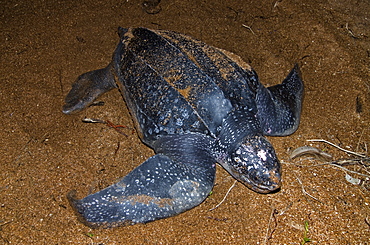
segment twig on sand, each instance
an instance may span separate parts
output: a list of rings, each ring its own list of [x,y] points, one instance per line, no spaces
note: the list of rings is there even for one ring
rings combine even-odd
[[[313,167],[326,165],[330,165],[341,169],[347,172],[359,175],[365,177],[370,178],[370,175],[363,174],[359,172],[350,170],[342,166],[342,164],[357,162],[360,160],[358,159],[351,159],[347,160],[341,160],[330,162],[328,162],[320,164],[313,165],[307,167]],[[365,158],[369,160],[370,160],[370,158]]]
[[[348,154],[356,156],[356,158],[352,159],[344,159],[324,162],[324,163],[307,166],[299,165],[297,166],[306,167],[314,167],[328,165],[336,167],[342,169],[346,174],[346,180],[351,183],[357,185],[365,181],[355,178],[356,183],[350,180],[354,178],[347,173],[355,174],[366,178],[366,180],[370,179],[370,175],[369,168],[370,157],[365,154],[347,150],[333,143],[323,139],[311,139],[306,141],[315,142],[323,142],[332,146]],[[313,153],[318,155],[323,153],[319,150],[312,147],[308,147],[300,147],[293,151],[299,152],[294,154],[292,158],[304,155],[305,152],[309,153]],[[360,172],[351,170],[343,166],[350,165],[354,165],[356,164],[362,166],[365,173]],[[315,200],[321,203],[323,203],[313,196],[308,193],[305,189],[301,180],[297,176],[296,179],[301,185],[303,193]],[[317,160],[321,160],[318,157]]]
[[[111,122],[107,120],[104,120],[92,118],[85,118],[81,120],[83,121],[81,122],[88,123],[100,123],[105,124],[109,127],[113,128],[114,129],[119,133],[127,137],[129,136],[120,130],[122,129],[120,128],[127,128],[126,126],[122,125],[116,125]]]
[[[348,21],[345,25],[346,30],[347,30],[351,37],[353,37],[355,39],[360,39],[361,35],[362,37],[361,33],[360,36],[355,35],[351,29],[349,27]]]
[[[360,172],[350,170],[344,167],[343,166],[343,165],[348,164],[360,164],[366,167],[366,166],[363,161],[370,161],[370,157],[364,154],[362,154],[344,149],[335,144],[325,140],[321,139],[312,139],[306,141],[317,142],[323,142],[349,154],[359,157],[359,159],[346,159],[328,162],[311,166],[311,167],[315,166],[328,165],[334,166],[343,170],[346,172],[352,173],[365,177],[370,178],[370,175],[366,174],[358,173]]]
[[[267,244],[268,242],[272,237],[272,235],[276,229],[277,225],[277,221],[275,215],[279,213],[278,212],[275,208],[272,208],[272,209],[269,220],[268,227],[267,227],[265,239],[263,244]],[[273,230],[272,228],[270,233],[270,228],[272,220],[274,220],[274,225]]]
[[[350,151],[340,147],[339,146],[335,144],[330,142],[323,139],[311,139],[306,141],[315,142],[323,142],[332,146],[336,148],[349,154],[351,154],[359,157],[364,158],[367,156],[356,152]]]
[[[255,35],[255,34],[251,27],[244,24],[242,24],[242,26],[248,29],[252,32],[253,35]]]
[[[230,188],[229,188],[224,197],[221,201],[220,203],[219,203],[214,207],[208,210],[211,211],[219,207],[226,199],[226,198],[230,192],[232,188],[236,185],[237,181],[236,179]]]
[[[301,186],[302,190],[302,192],[306,195],[310,197],[316,201],[322,203],[320,204],[324,204],[324,203],[315,197],[310,194],[306,191],[302,182],[297,176],[296,178],[297,180]]]

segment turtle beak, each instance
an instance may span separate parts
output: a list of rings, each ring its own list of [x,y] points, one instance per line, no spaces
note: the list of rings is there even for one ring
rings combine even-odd
[[[271,170],[267,170],[260,173],[250,173],[246,175],[240,174],[239,177],[241,182],[248,187],[254,191],[260,193],[269,193],[274,192],[279,190],[281,186],[281,175],[280,171]]]

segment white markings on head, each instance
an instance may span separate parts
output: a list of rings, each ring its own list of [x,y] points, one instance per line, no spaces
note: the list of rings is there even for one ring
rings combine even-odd
[[[259,150],[257,154],[259,158],[260,157],[263,161],[266,161],[267,159],[267,155],[266,157],[267,152],[264,150]]]

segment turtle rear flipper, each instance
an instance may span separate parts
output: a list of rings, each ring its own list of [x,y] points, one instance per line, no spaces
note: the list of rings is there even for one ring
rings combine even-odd
[[[105,68],[101,69],[92,71],[85,73],[78,77],[65,99],[65,104],[63,107],[63,113],[68,114],[74,113],[82,110],[88,106],[98,97],[102,94],[112,89],[117,87],[115,83],[114,76],[112,73],[111,65],[109,65]]]
[[[215,162],[212,156],[204,150],[204,145],[209,143],[207,139],[204,135],[191,134],[164,136],[156,142],[156,148],[160,153],[150,158],[135,169],[120,181],[98,192],[79,200],[74,197],[74,192],[68,193],[68,198],[71,204],[78,216],[81,222],[93,228],[107,228],[148,222],[176,215],[194,207],[198,205],[209,195],[214,183],[215,171]]]
[[[260,86],[257,90],[256,101],[258,112],[257,114],[264,134],[270,136],[285,136],[294,133],[297,129],[299,124],[300,118],[304,86],[300,75],[300,71],[297,64],[292,70],[284,81],[280,84],[266,88]]]

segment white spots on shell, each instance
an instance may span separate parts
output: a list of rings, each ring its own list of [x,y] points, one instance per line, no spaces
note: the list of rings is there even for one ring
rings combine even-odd
[[[181,118],[177,118],[176,121],[176,125],[181,127],[182,125],[183,127],[183,120]]]
[[[236,157],[235,156],[234,161],[240,164],[242,163],[242,160],[238,157]],[[237,154],[241,154],[239,153],[241,152],[237,153]]]
[[[181,113],[181,117],[185,119],[188,119],[189,117],[189,112],[187,110],[183,109],[179,112]]]

